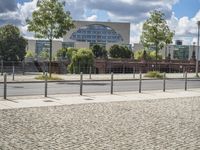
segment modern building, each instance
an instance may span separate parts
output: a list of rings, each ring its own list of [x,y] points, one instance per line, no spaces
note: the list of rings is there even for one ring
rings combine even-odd
[[[65,45],[65,46],[69,46],[74,45],[74,47],[79,48],[85,47],[88,48],[95,44],[98,44],[104,46],[108,49],[113,45],[115,44],[124,45],[130,46],[130,23],[112,22],[108,22],[80,21],[74,21],[75,27],[75,28],[71,30],[63,37],[63,41]]]
[[[84,21],[74,21],[75,27],[75,28],[71,30],[64,36],[62,41],[60,40],[53,40],[52,47],[52,53],[56,53],[56,51],[62,48],[72,47],[77,48],[90,48],[92,45],[97,44],[101,45],[108,49],[114,44],[125,45],[131,48],[130,41],[130,23],[110,22],[104,22]],[[48,40],[33,39],[29,39],[28,42],[27,50],[31,50],[35,52],[36,56],[40,56],[38,55],[42,52],[40,51],[45,51],[49,52],[49,45],[50,45]]]
[[[195,45],[182,45],[182,41],[178,40],[180,41],[176,41],[175,44],[171,45],[169,45],[163,48],[160,52],[160,54],[164,57],[162,58],[166,58],[169,54],[171,55],[171,59],[174,60],[190,60],[192,58],[193,52],[194,50],[195,52],[195,56],[197,53],[198,47]],[[143,50],[144,49],[142,45],[143,44],[138,43],[134,43],[133,47],[133,51]],[[200,59],[200,54],[199,57]],[[152,49],[153,51],[153,48]]]

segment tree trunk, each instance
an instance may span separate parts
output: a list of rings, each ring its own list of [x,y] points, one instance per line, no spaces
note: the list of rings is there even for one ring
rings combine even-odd
[[[49,75],[51,78],[52,68],[52,39],[49,40],[50,44],[50,51],[49,64]]]

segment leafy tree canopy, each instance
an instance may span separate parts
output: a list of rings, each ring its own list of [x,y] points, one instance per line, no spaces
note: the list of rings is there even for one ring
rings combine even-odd
[[[97,58],[107,58],[107,52],[105,48],[104,47],[97,44],[93,46],[92,49],[93,53],[96,59]]]
[[[37,4],[37,8],[39,8],[33,12],[32,16],[32,20],[27,20],[28,26],[28,30],[36,33],[35,36],[39,38],[45,38],[50,39],[63,37],[70,29],[74,27],[74,25],[72,21],[72,19],[69,12],[65,12],[64,9],[63,4],[61,3],[57,0],[39,0],[41,1]]]
[[[167,44],[168,44],[172,43],[172,39],[174,34],[174,32],[171,32],[169,28],[165,19],[164,20],[165,16],[162,12],[156,10],[152,12],[151,11],[150,19],[149,17],[143,25],[143,29],[141,37],[141,42],[146,49],[150,49],[151,46],[155,47],[156,55],[156,61],[157,59],[157,55],[159,50],[160,50]]]
[[[111,46],[109,53],[110,51],[110,57],[115,58],[131,58],[132,56],[132,52],[133,51],[129,50],[130,49],[126,46],[112,45],[114,46]]]
[[[137,50],[139,51],[135,51],[134,56],[135,59],[138,60],[148,60],[146,61],[150,60],[148,61],[155,60],[156,60],[156,51],[154,50],[155,51],[149,50]],[[162,60],[162,55],[160,54],[158,54],[158,60]]]
[[[3,60],[8,61],[22,61],[24,59],[26,52],[26,50],[27,40],[23,38],[20,34],[20,30],[15,26],[11,25],[7,25],[0,27],[0,58],[1,56]]]
[[[89,69],[89,67],[92,67],[94,62],[94,55],[91,49],[88,49],[82,48],[78,50],[77,53],[73,53],[72,58],[71,64],[69,66],[69,70],[72,74],[73,72],[78,73],[82,72],[84,73],[88,73]]]

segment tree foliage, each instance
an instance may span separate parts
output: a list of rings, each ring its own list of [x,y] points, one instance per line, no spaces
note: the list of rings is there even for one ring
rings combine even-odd
[[[156,59],[157,61],[158,52],[167,44],[168,44],[172,43],[172,39],[174,34],[174,32],[171,32],[169,28],[165,19],[164,20],[165,16],[162,12],[158,11],[154,10],[156,11],[151,12],[151,16],[146,21],[143,25],[143,29],[141,37],[141,42],[146,49],[150,49],[150,48],[154,47],[156,54]]]
[[[89,67],[92,67],[94,62],[94,55],[91,49],[88,49],[82,48],[80,49],[76,52],[73,53],[71,63],[68,68],[71,73],[81,73],[79,72],[88,73],[89,71]]]
[[[37,7],[38,9],[33,12],[31,21],[28,18],[27,22],[28,26],[28,30],[32,32],[35,32],[35,36],[39,38],[45,38],[49,39],[50,43],[49,66],[49,70],[50,76],[51,78],[51,71],[52,51],[52,39],[56,38],[60,38],[64,36],[67,32],[68,31],[74,27],[74,25],[71,17],[69,12],[65,12],[64,9],[63,4],[58,1],[60,0],[41,0],[37,3]]]
[[[132,56],[132,52],[133,51],[129,50],[129,48],[125,46],[124,46],[115,45],[111,46],[109,53],[110,51],[110,57],[115,58],[131,58]]]
[[[35,53],[31,50],[30,50],[26,51],[25,59],[26,58],[34,58],[35,57]]]
[[[93,53],[96,59],[97,58],[107,58],[107,52],[105,48],[104,47],[97,44],[95,44],[92,48]]]
[[[0,58],[1,56],[3,60],[8,61],[22,61],[24,59],[26,52],[26,50],[27,40],[23,38],[20,34],[20,30],[15,26],[11,25],[7,25],[0,27]]]
[[[32,20],[27,20],[28,28],[29,31],[34,32],[35,32],[35,36],[39,38],[45,38],[50,39],[63,37],[67,32],[68,31],[74,27],[74,25],[72,21],[72,19],[69,12],[65,12],[64,9],[63,4],[61,3],[57,0],[39,0],[41,1],[37,4],[37,8],[39,8],[33,12],[32,16]]]
[[[63,48],[58,50],[56,54],[57,58],[66,59],[68,59],[70,62],[72,59],[73,54],[77,52],[78,50],[75,48],[70,47],[68,48]]]
[[[154,50],[155,51],[147,50],[139,50],[134,53],[134,58],[137,60],[141,60],[139,61],[144,60],[149,61],[156,60],[156,51]],[[157,60],[162,60],[162,56],[163,55],[159,54],[158,53]]]

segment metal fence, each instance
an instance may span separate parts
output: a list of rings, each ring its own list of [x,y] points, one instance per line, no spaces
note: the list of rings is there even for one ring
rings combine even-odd
[[[164,72],[169,73],[182,73],[186,71],[189,72],[195,72],[195,64],[187,63],[163,63],[161,62],[156,65],[155,62],[142,63],[136,62],[138,63],[130,62],[132,63],[122,62],[109,62],[111,61],[105,62],[100,62],[102,63],[97,62],[92,66],[83,67],[82,65],[75,66],[74,65],[72,70],[68,70],[69,62],[67,61],[55,61],[57,62],[52,62],[52,71],[53,73],[62,74],[79,74],[82,72],[85,74],[109,74],[112,72],[116,74],[121,74],[121,73],[125,74],[136,73],[142,72],[143,73],[150,71],[158,71],[162,73]],[[5,72],[9,74],[24,74],[22,75],[28,74],[43,73],[48,72],[49,68],[49,62],[47,61],[20,61],[16,62],[12,61],[2,61],[1,59],[0,71],[1,69],[1,76]]]
[[[194,79],[188,79],[187,72],[184,72],[184,77],[181,79],[172,79],[166,78],[166,73],[163,74],[163,79],[157,80],[149,80],[143,79],[141,71],[138,78],[130,80],[116,80],[115,77],[116,75],[113,73],[110,74],[110,79],[105,81],[101,80],[99,81],[95,80],[87,81],[82,78],[86,75],[81,72],[79,80],[73,81],[65,81],[49,82],[47,76],[49,75],[45,72],[45,80],[37,82],[25,82],[19,83],[7,82],[7,75],[5,72],[3,76],[3,81],[0,87],[1,91],[0,96],[6,99],[11,96],[22,96],[43,95],[46,97],[50,95],[61,94],[76,94],[83,95],[87,93],[107,93],[114,94],[118,92],[126,92],[137,91],[140,93],[147,90],[161,90],[164,92],[168,90],[177,89],[182,89],[186,91],[190,88],[200,88],[200,80],[196,78]]]

